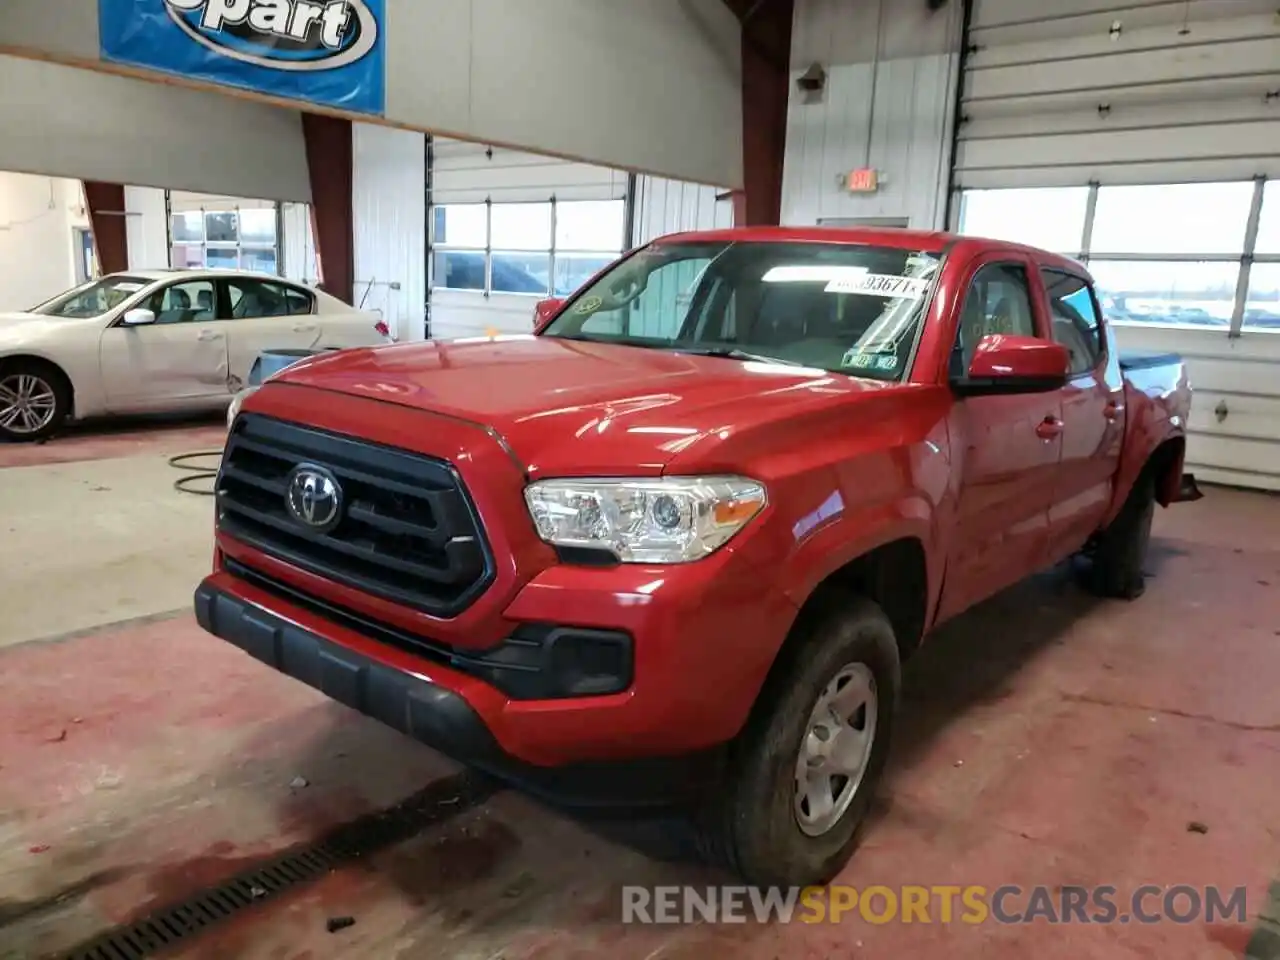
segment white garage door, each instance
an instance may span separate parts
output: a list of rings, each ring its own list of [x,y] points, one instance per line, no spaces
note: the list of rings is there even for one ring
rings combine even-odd
[[[1273,0],[1060,0],[1039,6],[1020,0],[974,0],[963,84],[955,173],[957,226],[965,233],[1021,240],[1087,260],[1123,348],[1175,350],[1185,355],[1197,393],[1190,424],[1188,461],[1201,479],[1280,490],[1280,15]]]

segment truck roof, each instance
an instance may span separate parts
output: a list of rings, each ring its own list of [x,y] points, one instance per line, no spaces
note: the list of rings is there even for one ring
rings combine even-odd
[[[655,243],[694,242],[812,242],[870,244],[934,254],[939,254],[961,241],[977,244],[987,250],[1003,250],[1034,253],[1039,260],[1074,266],[1079,271],[1085,269],[1078,261],[1037,248],[1013,242],[989,238],[962,235],[949,232],[880,227],[823,227],[819,226],[789,227],[761,226],[685,232],[659,237]]]

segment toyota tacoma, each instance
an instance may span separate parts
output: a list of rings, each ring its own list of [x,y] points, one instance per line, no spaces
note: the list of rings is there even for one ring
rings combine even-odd
[[[290,365],[237,405],[217,484],[215,568],[194,595],[199,624],[272,667],[465,763],[573,802],[693,802],[705,850],[753,883],[806,884],[830,879],[848,859],[886,759],[903,663],[934,627],[1033,572],[1084,552],[1093,588],[1106,597],[1138,598],[1154,508],[1199,495],[1182,468],[1190,389],[1179,357],[1120,354],[1086,268],[1071,259],[1006,242],[919,231],[760,228],[669,235],[623,257],[566,300],[539,303],[532,333],[346,350]]]

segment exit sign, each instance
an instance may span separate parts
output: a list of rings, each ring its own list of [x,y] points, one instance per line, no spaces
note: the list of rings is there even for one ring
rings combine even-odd
[[[846,175],[845,186],[850,192],[861,193],[875,192],[878,188],[878,177],[876,168],[860,168],[851,171]]]

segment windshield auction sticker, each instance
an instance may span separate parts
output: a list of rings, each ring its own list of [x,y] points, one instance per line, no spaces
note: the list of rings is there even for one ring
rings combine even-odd
[[[868,273],[857,276],[845,277],[831,280],[823,290],[828,293],[843,293],[898,298],[921,299],[928,287],[928,281],[911,277]]]

